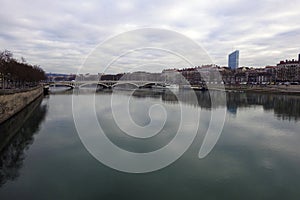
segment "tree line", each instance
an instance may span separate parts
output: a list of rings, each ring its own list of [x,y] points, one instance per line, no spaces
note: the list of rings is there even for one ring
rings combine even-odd
[[[36,65],[27,64],[24,58],[21,58],[21,61],[19,61],[13,57],[13,54],[9,51],[5,50],[0,52],[0,88],[4,89],[17,88],[33,87],[38,85],[41,81],[46,80],[46,75],[43,69]]]

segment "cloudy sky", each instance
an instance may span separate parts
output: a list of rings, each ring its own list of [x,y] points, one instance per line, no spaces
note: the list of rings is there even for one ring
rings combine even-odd
[[[245,0],[191,0],[187,1],[177,0],[153,0],[111,1],[97,0],[93,1],[83,0],[1,0],[0,15],[0,44],[1,50],[8,49],[19,59],[23,55],[29,63],[40,65],[48,72],[76,73],[78,68],[83,64],[88,55],[103,42],[117,34],[142,28],[159,28],[180,33],[197,42],[209,55],[215,64],[227,66],[227,54],[236,49],[240,49],[240,66],[256,66],[275,65],[279,60],[296,58],[300,50],[300,0],[257,0],[253,1]],[[110,53],[114,47],[110,45],[109,49],[101,49]],[[152,38],[145,38],[151,42]]]

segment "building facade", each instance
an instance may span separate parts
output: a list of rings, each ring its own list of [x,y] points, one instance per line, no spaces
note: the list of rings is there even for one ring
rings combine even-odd
[[[278,63],[277,66],[277,70],[276,77],[277,81],[284,82],[284,81],[295,82],[299,82],[300,80],[300,60],[296,60],[293,59],[293,60],[280,61],[279,65]],[[299,59],[300,59],[300,55],[299,54]]]
[[[232,70],[234,70],[238,68],[239,66],[239,50],[237,50],[235,51],[230,54],[229,53],[228,60],[228,67]]]

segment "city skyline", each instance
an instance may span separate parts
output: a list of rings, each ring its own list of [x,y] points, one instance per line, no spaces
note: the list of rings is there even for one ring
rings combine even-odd
[[[187,69],[206,68],[222,68],[230,70],[235,71],[239,69],[253,69],[258,70],[272,68],[278,68],[278,66],[282,66],[284,64],[292,64],[296,63],[296,64],[300,63],[300,52],[298,55],[298,60],[294,58],[290,59],[284,59],[279,61],[274,65],[268,65],[260,67],[259,67],[239,66],[235,68],[230,68],[229,65],[229,59],[230,55],[232,55],[237,52],[239,54],[239,50],[236,50],[228,55],[228,65],[226,66],[222,66],[215,64],[209,64],[190,66],[173,67],[171,66],[164,66],[161,71],[155,71],[155,72],[147,70],[139,70],[135,71],[125,72],[105,73],[98,72],[96,73],[92,73],[88,72],[84,74],[88,75],[111,74],[117,74],[134,73],[138,72],[153,73],[158,73],[162,72],[166,70],[172,70],[179,71]],[[47,75],[62,75],[66,76],[71,75],[76,75],[76,73],[64,73],[51,72],[47,72]],[[238,57],[238,65],[239,63],[239,56]],[[82,75],[85,73],[80,73]],[[79,76],[80,74],[77,73]]]
[[[48,1],[30,3],[22,1],[3,1],[1,8],[1,30],[5,30],[0,35],[0,43],[2,50],[6,49],[12,51],[17,58],[25,57],[29,63],[41,65],[46,72],[69,73],[74,73],[83,62],[87,55],[100,43],[111,36],[120,33],[140,28],[151,27],[175,31],[192,39],[204,48],[214,63],[223,66],[227,66],[227,55],[235,49],[239,49],[241,53],[240,66],[261,67],[268,65],[276,65],[280,60],[293,59],[299,50],[298,36],[300,32],[300,27],[297,20],[300,16],[297,8],[300,2],[279,0],[275,3],[267,1],[250,2],[242,0],[236,1],[225,2],[217,1],[192,1],[187,3],[168,1],[160,2],[128,1],[116,2],[94,1],[87,2],[83,1],[72,2]],[[108,53],[113,49],[107,49]]]

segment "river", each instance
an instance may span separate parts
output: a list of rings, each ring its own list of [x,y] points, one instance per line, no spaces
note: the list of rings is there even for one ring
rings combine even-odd
[[[93,107],[100,125],[111,141],[119,147],[129,152],[146,153],[162,148],[174,138],[182,120],[181,112],[192,113],[199,109],[201,117],[198,124],[199,128],[192,144],[179,159],[167,166],[149,173],[125,173],[112,168],[106,164],[97,160],[85,147],[77,128],[75,124],[72,109],[72,91],[60,91],[43,98],[38,99],[29,107],[4,124],[0,126],[0,199],[159,199],[287,199],[299,199],[300,193],[300,96],[251,93],[217,92],[204,92],[182,91],[176,92],[156,90],[145,90],[132,93],[128,91],[119,91],[113,92],[107,91],[97,92],[95,96],[88,91],[75,93],[75,96],[95,100],[95,104],[84,104],[81,109],[86,110],[86,106]],[[213,149],[206,157],[199,159],[198,154],[211,118],[211,112],[220,110],[226,108],[225,122],[220,135]],[[119,123],[127,125],[125,129],[130,130],[132,122],[142,127],[149,125],[155,130],[162,120],[166,121],[155,136],[144,139],[124,134],[115,121],[111,106],[111,98],[113,94],[120,107],[129,108],[131,118],[126,118],[121,108],[116,110],[120,119]],[[211,104],[212,96],[219,101],[226,96],[226,104]],[[189,126],[184,126],[183,130],[187,138],[190,133]],[[159,105],[158,109],[149,112],[154,105]],[[185,123],[193,122],[194,118],[190,117]],[[197,98],[197,102],[191,100],[194,94]],[[86,121],[92,121],[87,114]]]

